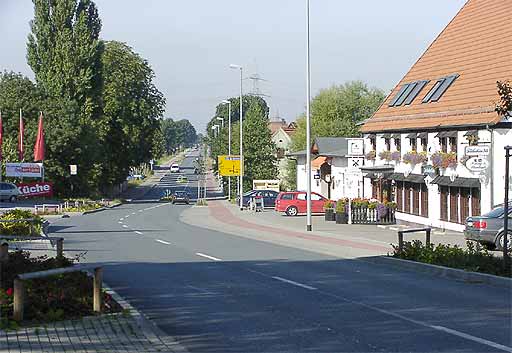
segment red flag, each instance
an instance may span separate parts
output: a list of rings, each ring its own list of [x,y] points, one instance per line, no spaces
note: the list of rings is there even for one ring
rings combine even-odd
[[[24,160],[24,126],[21,108],[20,111],[19,129],[18,144],[18,148],[19,160],[22,161]]]
[[[40,114],[38,126],[38,130],[34,150],[34,161],[43,161],[45,157],[45,143],[44,139],[43,120],[43,116],[42,111]]]
[[[3,138],[3,125],[1,113],[0,111],[0,160],[3,160],[2,152]]]

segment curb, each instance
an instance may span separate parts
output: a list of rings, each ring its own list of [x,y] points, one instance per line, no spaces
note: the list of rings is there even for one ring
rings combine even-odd
[[[179,353],[188,353],[190,352],[171,336],[162,331],[161,329],[142,313],[136,309],[126,300],[104,282],[103,283],[103,288],[106,293],[110,294],[113,298],[124,310],[129,311],[130,315],[134,318],[144,335],[151,341],[156,344],[164,344],[166,348],[170,348]]]
[[[385,256],[380,256],[370,259],[366,259],[370,262],[387,265],[387,266],[430,274],[436,276],[449,279],[453,279],[470,283],[481,283],[494,286],[512,289],[512,278],[502,277],[489,274],[473,272],[436,265],[407,260]]]
[[[86,211],[82,212],[81,215],[85,215],[92,214],[107,210],[112,209],[116,207],[118,207],[124,203],[120,203],[110,206],[104,206],[100,208],[94,210]]]

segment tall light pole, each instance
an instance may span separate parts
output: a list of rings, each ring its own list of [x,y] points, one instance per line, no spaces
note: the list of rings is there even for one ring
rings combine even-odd
[[[239,141],[240,149],[240,168],[239,185],[239,189],[240,209],[242,212],[243,208],[243,177],[244,169],[243,146],[243,67],[239,65],[231,64],[229,68],[236,69],[240,69],[240,91],[239,114],[240,136],[240,143]]]
[[[224,118],[220,117],[216,117],[216,120],[218,120],[222,122],[222,128],[224,128]]]
[[[231,156],[231,101],[227,100],[224,100],[220,103],[227,104],[228,104],[228,155]],[[231,200],[231,178],[229,175],[228,180],[228,200]]]
[[[311,76],[310,71],[310,0],[306,0],[306,63],[306,93],[307,97],[306,108],[306,163],[307,185],[307,231],[312,231],[311,200],[311,133],[310,110],[310,80]]]

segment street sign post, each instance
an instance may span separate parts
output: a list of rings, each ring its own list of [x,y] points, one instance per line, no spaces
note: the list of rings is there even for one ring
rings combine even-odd
[[[219,175],[224,176],[240,176],[241,164],[241,160],[239,155],[219,155],[218,158],[218,165]]]

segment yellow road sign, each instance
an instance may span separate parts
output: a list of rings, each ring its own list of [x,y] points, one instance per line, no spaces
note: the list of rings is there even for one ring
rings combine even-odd
[[[222,176],[240,176],[240,155],[219,155],[218,158],[218,162],[219,174]]]

